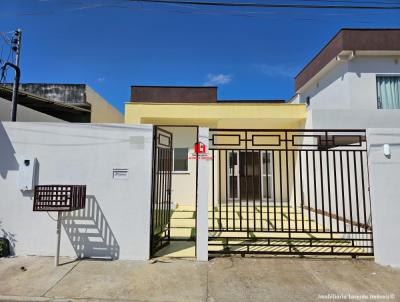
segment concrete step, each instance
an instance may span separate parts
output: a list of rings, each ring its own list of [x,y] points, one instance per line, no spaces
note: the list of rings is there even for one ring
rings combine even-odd
[[[176,209],[174,210],[177,211],[192,211],[192,212],[196,211],[195,205],[180,205],[178,204]]]
[[[195,224],[195,219],[171,219],[171,227],[174,228],[178,227],[181,228],[194,228],[196,223]]]
[[[195,235],[195,229],[193,228],[171,228],[170,230],[170,234],[172,239],[190,239],[194,237]]]
[[[174,211],[171,217],[171,219],[183,219],[181,218],[189,219],[193,219],[195,215],[195,212],[187,211],[189,212],[183,211]]]

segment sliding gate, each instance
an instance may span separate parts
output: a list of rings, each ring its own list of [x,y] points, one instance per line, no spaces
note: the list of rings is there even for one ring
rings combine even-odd
[[[210,129],[209,148],[212,155],[212,187],[211,206],[209,212],[209,254],[215,254],[286,254],[309,255],[373,255],[373,248],[365,131],[361,130],[234,130]]]
[[[155,126],[153,132],[153,157],[152,180],[151,214],[151,222],[150,255],[152,256],[160,249],[169,244],[170,240],[170,228],[171,206],[171,183],[172,161],[172,146],[173,134],[159,127]]]

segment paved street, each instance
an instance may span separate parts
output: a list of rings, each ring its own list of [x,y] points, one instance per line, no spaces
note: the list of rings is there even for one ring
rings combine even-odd
[[[18,257],[0,260],[0,301],[7,301],[133,301],[169,301],[174,302],[207,301],[211,302],[222,301],[232,302],[239,301],[331,301],[340,300],[341,295],[353,295],[346,301],[400,301],[400,270],[380,266],[369,260],[331,259],[271,258],[218,258],[205,263],[199,263],[191,260],[167,259],[159,258],[153,262],[123,261],[101,261],[89,260],[75,261],[66,258],[62,259],[63,265],[55,269],[52,257]]]

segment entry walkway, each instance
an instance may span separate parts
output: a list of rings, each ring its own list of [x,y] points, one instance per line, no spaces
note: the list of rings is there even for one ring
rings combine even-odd
[[[169,245],[156,253],[156,256],[160,257],[161,256],[175,258],[195,258],[195,242],[196,238],[195,226],[196,222],[195,215],[195,206],[189,205],[177,205],[176,209],[172,210],[171,221],[171,226],[170,230],[171,240]]]
[[[66,264],[56,268],[52,257],[18,257],[5,259],[0,257],[0,301],[79,301],[104,301],[197,302],[281,301],[285,302],[335,301],[334,296],[363,296],[367,298],[353,299],[355,301],[400,301],[400,271],[379,265],[367,260],[344,260],[284,258],[218,258],[202,263],[186,260],[158,259],[154,262],[124,261],[92,261],[88,260],[68,262],[72,259],[62,258],[61,262]]]

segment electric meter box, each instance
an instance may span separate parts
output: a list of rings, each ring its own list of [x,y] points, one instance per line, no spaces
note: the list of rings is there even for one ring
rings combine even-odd
[[[19,156],[18,160],[19,168],[18,182],[18,186],[21,191],[30,191],[34,189],[36,176],[37,164],[37,160],[35,157],[23,156]]]

